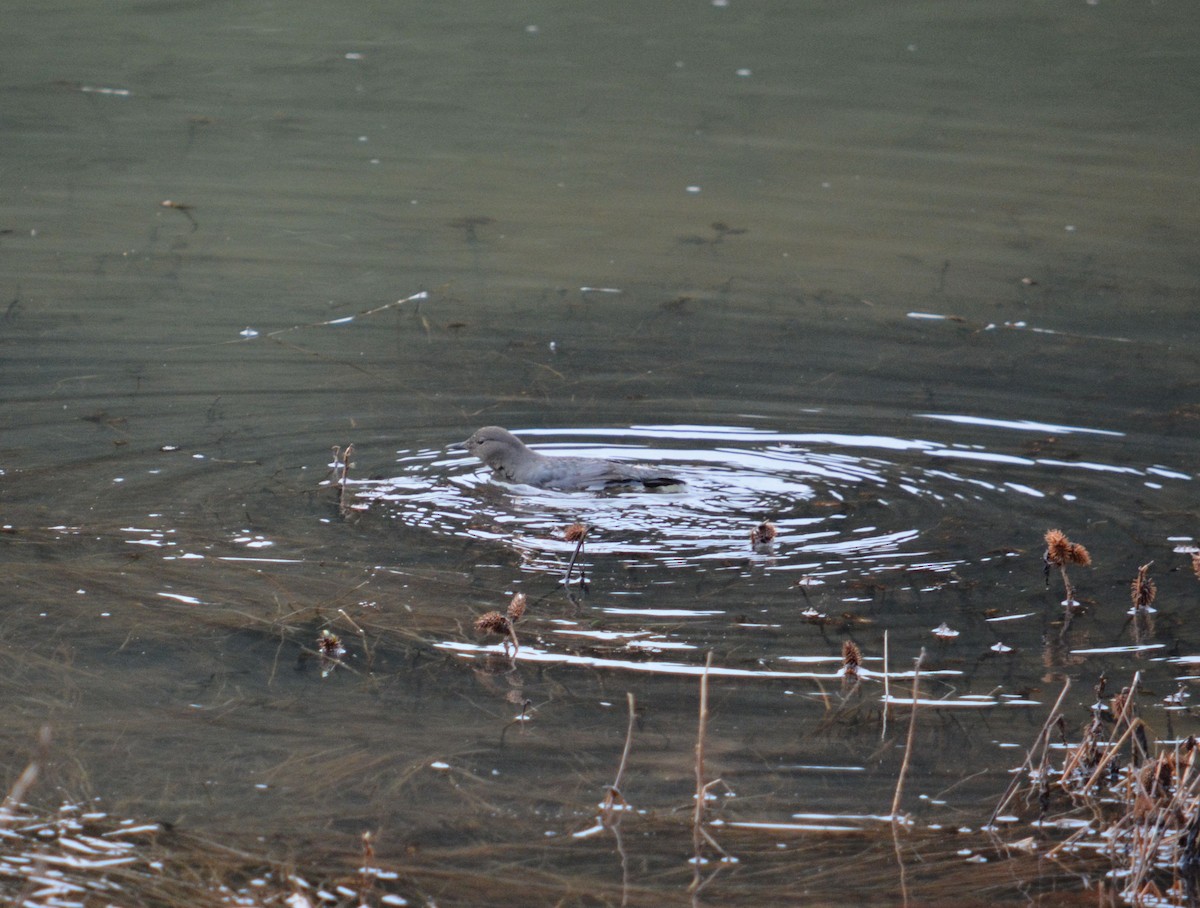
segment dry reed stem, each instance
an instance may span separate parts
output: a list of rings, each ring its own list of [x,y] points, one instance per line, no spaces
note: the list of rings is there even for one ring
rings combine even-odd
[[[608,788],[604,802],[605,822],[607,826],[611,821],[611,816],[615,803],[620,802],[623,806],[628,805],[620,789],[623,776],[631,750],[632,739],[636,721],[636,701],[633,692],[627,692],[628,716],[627,732],[623,751],[616,775],[612,784]]]
[[[48,754],[51,741],[51,727],[47,724],[41,727],[38,737],[38,755],[32,758],[10,789],[0,805],[0,825],[7,824],[18,818],[17,809],[22,803],[26,795],[36,782],[41,770],[41,762]]]
[[[1106,749],[1095,770],[1083,787],[1084,792],[1088,791],[1097,781],[1100,775],[1115,756],[1123,744],[1134,734],[1135,730],[1144,726],[1142,720],[1135,718],[1130,721],[1125,732],[1114,745],[1110,743]]]
[[[1033,744],[1027,753],[1025,760],[1015,773],[1008,788],[997,805],[988,821],[987,826],[993,826],[997,818],[1010,802],[1020,788],[1023,774],[1033,767],[1033,754],[1041,744],[1043,748],[1043,760],[1047,749],[1050,730],[1057,720],[1062,702],[1071,686],[1071,682],[1068,677],[1064,682],[1063,687],[1039,733]]]
[[[338,501],[339,515],[344,519],[350,515],[353,510],[347,501],[347,483],[351,457],[355,448],[352,443],[346,446],[344,450],[337,446],[333,447],[335,463],[340,464],[340,469],[336,468],[337,474],[337,482],[339,486],[339,496]]]
[[[590,531],[591,527],[585,524],[577,524],[568,527],[566,535],[569,541],[575,541],[576,545],[571,557],[563,583],[564,587],[569,588],[574,567],[584,545],[587,536]],[[580,581],[581,589],[585,582],[584,571],[581,565],[580,572]]]
[[[889,633],[885,629],[883,639],[883,670],[884,702],[881,729],[881,741],[886,740],[887,726],[890,713],[890,683],[889,660]]]
[[[899,818],[899,806],[902,796],[905,779],[908,769],[915,735],[916,717],[918,709],[919,681],[920,670],[925,656],[925,651],[923,647],[915,662],[912,695],[912,709],[904,756],[898,778],[891,809],[891,819],[893,824],[897,823]]]
[[[720,778],[707,783],[704,780],[704,750],[708,712],[708,681],[712,658],[711,649],[707,655],[704,669],[701,678],[697,740],[695,748],[695,775],[696,781],[695,804],[693,816],[693,836],[694,866],[693,881],[688,891],[695,892],[701,884],[702,842],[707,841],[717,852],[724,856],[728,856],[724,850],[703,827],[703,822],[706,800],[709,789],[719,783]]]
[[[360,906],[368,904],[368,896],[374,888],[375,875],[373,866],[375,855],[372,832],[364,831],[361,836],[362,848],[362,859],[360,867],[358,891],[358,898]]]
[[[1131,582],[1131,601],[1135,610],[1141,611],[1149,608],[1155,600],[1157,590],[1156,585],[1148,574],[1149,569],[1153,564],[1153,560],[1139,567],[1137,577]]]
[[[704,811],[706,787],[704,777],[704,748],[708,708],[708,675],[712,660],[711,649],[707,654],[704,670],[701,676],[697,738],[695,748],[695,760],[694,767],[696,786],[693,820],[693,842],[697,868],[700,864],[701,834]]]
[[[356,622],[349,615],[345,610],[339,607],[338,612],[356,631],[359,635],[363,645],[367,671],[372,671],[373,661],[373,657],[365,630]]]
[[[1077,603],[1074,596],[1075,591],[1070,581],[1066,568],[1069,563],[1088,567],[1091,563],[1090,554],[1084,546],[1072,542],[1058,528],[1046,531],[1044,538],[1046,549],[1043,557],[1045,566],[1047,586],[1049,582],[1049,570],[1052,565],[1059,568],[1064,586],[1064,605],[1069,607]],[[1067,620],[1064,625],[1064,632],[1070,622]]]

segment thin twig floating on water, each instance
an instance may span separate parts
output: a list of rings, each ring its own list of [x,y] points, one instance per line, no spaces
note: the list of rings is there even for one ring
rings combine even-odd
[[[923,647],[915,662],[912,693],[912,709],[904,756],[898,778],[891,810],[891,819],[894,825],[899,819],[899,807],[906,775],[909,766],[915,733],[916,718],[919,698],[919,679],[921,667],[925,656],[925,651]]]
[[[373,658],[367,635],[364,629],[347,614],[345,610],[339,607],[338,612],[356,631],[359,635],[363,645],[367,671],[371,673],[373,664]]]
[[[250,328],[246,329],[241,337],[215,344],[199,344],[170,348],[168,352],[202,347],[240,344],[263,339],[277,340],[281,335],[306,329],[346,324],[411,302],[418,302],[429,298],[429,291],[421,291],[407,297],[346,316],[310,323],[295,325],[273,331],[262,333]]]

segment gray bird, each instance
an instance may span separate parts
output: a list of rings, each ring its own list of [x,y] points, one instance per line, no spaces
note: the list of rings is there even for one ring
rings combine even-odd
[[[463,442],[452,447],[469,452],[491,468],[497,478],[509,482],[562,490],[576,490],[591,487],[639,486],[649,489],[683,485],[683,481],[667,472],[655,468],[596,458],[573,456],[547,456],[534,451],[505,429],[495,426],[488,426],[478,430]]]

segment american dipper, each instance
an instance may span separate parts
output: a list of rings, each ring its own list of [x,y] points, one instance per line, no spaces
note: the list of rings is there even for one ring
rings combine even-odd
[[[597,458],[570,456],[546,456],[532,450],[503,427],[491,426],[479,429],[463,442],[453,447],[467,451],[485,463],[497,478],[508,482],[561,490],[576,490],[591,487],[639,486],[650,489],[682,485],[681,479],[659,469]]]

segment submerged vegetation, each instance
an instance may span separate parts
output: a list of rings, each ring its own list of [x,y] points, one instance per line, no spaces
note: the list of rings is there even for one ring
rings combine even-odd
[[[951,697],[965,638],[943,620],[926,652],[898,651],[879,617],[832,607],[838,584],[806,574],[789,587],[798,628],[827,644],[821,669],[785,671],[738,652],[676,644],[685,654],[669,665],[650,644],[675,644],[677,636],[651,631],[652,618],[633,614],[634,631],[616,631],[585,605],[589,579],[602,596],[615,575],[602,562],[607,535],[580,521],[546,528],[546,547],[561,556],[554,568],[512,585],[485,587],[472,614],[430,633],[373,622],[373,601],[352,616],[340,603],[320,610],[316,622],[292,611],[265,632],[300,652],[296,667],[319,666],[321,679],[351,681],[377,697],[401,672],[462,666],[488,698],[472,705],[451,759],[426,757],[403,768],[403,782],[384,782],[385,764],[333,750],[320,766],[324,791],[351,777],[378,775],[384,802],[405,785],[425,807],[438,794],[451,798],[464,826],[438,837],[445,815],[430,807],[428,827],[409,841],[404,817],[389,830],[370,811],[343,812],[331,798],[329,816],[313,820],[337,828],[340,845],[306,846],[302,865],[268,847],[216,844],[163,822],[112,820],[93,801],[75,800],[62,809],[31,807],[33,786],[14,792],[7,825],[13,858],[2,891],[34,906],[99,892],[111,904],[267,905],[518,904],[648,904],[673,891],[686,901],[833,900],[848,868],[885,903],[987,904],[1024,894],[1034,904],[1139,902],[1187,904],[1200,836],[1200,761],[1191,738],[1157,740],[1137,706],[1149,696],[1138,673],[1113,697],[1099,687],[1086,723],[1072,732],[1065,688],[1002,800],[951,808],[929,791],[927,768],[945,757],[930,752],[960,706],[1037,708],[1036,692],[1020,689]],[[773,684],[820,714],[791,712],[779,720],[794,724],[791,749],[762,756],[761,767],[813,760],[815,738],[856,754],[848,770],[875,772],[868,793],[879,798],[870,814],[816,813],[781,770],[763,787],[734,756],[757,747],[754,728],[742,730],[731,692],[739,679],[744,686]],[[558,749],[541,707],[548,687],[561,705],[581,704],[574,722],[595,727],[587,749],[560,756],[570,771],[520,802],[492,786],[474,753],[504,753],[516,741],[543,755]],[[603,713],[542,666],[577,657],[579,666],[613,666],[619,653],[622,665],[676,673],[678,701],[665,706],[658,692],[612,691],[612,672],[576,671],[570,683],[603,692],[606,708],[625,700],[619,751],[605,735]],[[1073,615],[1082,631],[1099,602],[1081,611],[1066,567],[1091,565],[1091,554],[1059,531],[1045,534],[1045,569],[1058,569],[1069,605],[1046,604],[1049,654],[1068,637]],[[1135,635],[1155,609],[1160,592],[1147,563],[1132,562],[1118,587],[1129,595]],[[756,525],[750,553],[742,526],[735,542],[746,559],[785,556],[790,537]],[[350,447],[335,450],[336,511],[351,527],[362,515],[347,490]],[[999,779],[999,766],[972,753],[955,766],[946,790],[974,777]],[[875,596],[883,582],[851,579],[846,588]],[[716,618],[732,636],[756,617]],[[1064,663],[1047,660],[1046,684],[1064,678]],[[353,725],[331,716],[335,742]],[[347,826],[363,839],[360,850],[345,847]],[[97,842],[132,842],[109,855]],[[558,646],[557,630],[586,642]],[[105,856],[71,863],[86,848]],[[1037,597],[1041,579],[1025,566]],[[987,660],[1012,652],[996,645]],[[820,870],[833,855],[840,870]],[[688,728],[673,719],[688,709]]]

